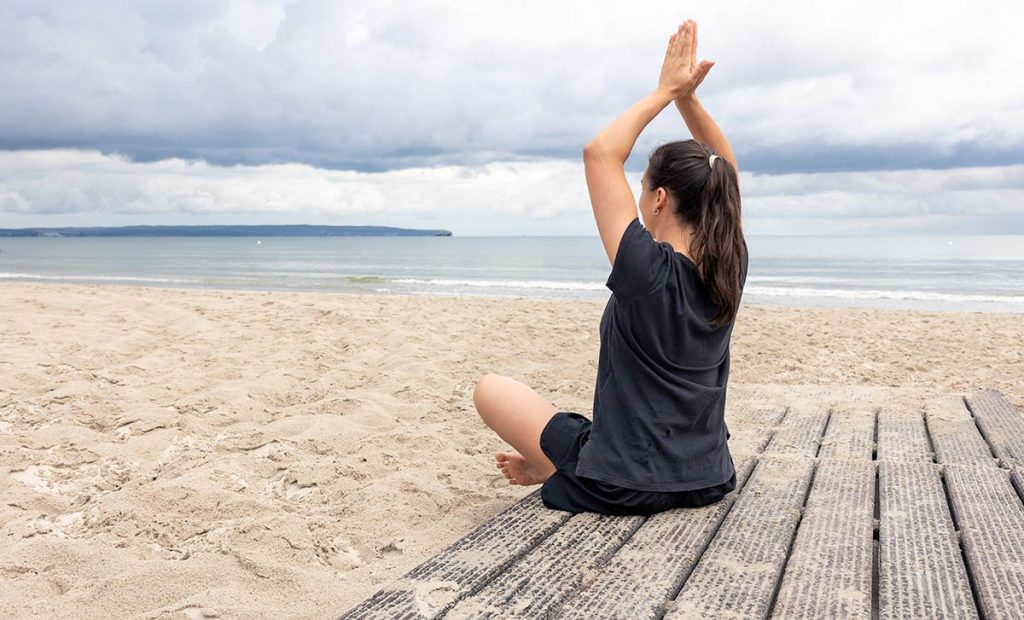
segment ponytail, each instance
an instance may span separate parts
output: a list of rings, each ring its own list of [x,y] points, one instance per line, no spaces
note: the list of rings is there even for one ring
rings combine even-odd
[[[718,310],[709,320],[713,325],[724,326],[734,321],[738,311],[741,292],[744,246],[741,215],[741,204],[736,170],[728,161],[720,156],[710,159],[715,153],[706,145],[693,139],[663,144],[655,149],[650,156],[647,173],[651,187],[664,187],[674,198],[677,216],[682,223],[693,225],[694,233],[690,247],[698,272]]]
[[[712,318],[711,322],[720,326],[732,323],[738,311],[739,306],[744,247],[741,225],[741,203],[735,169],[725,158],[717,157],[711,166],[707,182],[701,195],[694,236],[691,245],[691,251],[698,259],[696,263],[713,301],[720,309]]]

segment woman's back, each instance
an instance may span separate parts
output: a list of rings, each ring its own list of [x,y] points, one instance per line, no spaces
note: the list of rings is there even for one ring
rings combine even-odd
[[[693,262],[666,243],[658,243],[636,218],[625,230],[607,285],[613,291],[600,323],[601,346],[596,383],[591,439],[580,452],[577,475],[628,488],[652,491],[681,491],[702,488],[726,482],[735,471],[726,443],[728,434],[723,417],[729,369],[729,344],[733,323],[719,327],[708,322],[717,309]],[[741,282],[745,284],[748,257],[744,254]]]

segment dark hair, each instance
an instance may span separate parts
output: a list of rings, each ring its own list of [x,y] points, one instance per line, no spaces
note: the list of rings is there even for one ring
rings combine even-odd
[[[663,144],[652,151],[648,161],[647,180],[651,192],[662,186],[674,198],[676,215],[683,224],[690,224],[695,229],[690,248],[701,278],[709,288],[712,301],[719,306],[719,311],[710,319],[713,324],[723,326],[733,322],[738,311],[743,260],[744,244],[741,217],[741,204],[736,170],[728,161],[720,157],[709,166],[709,157],[718,153],[703,143],[691,139]]]

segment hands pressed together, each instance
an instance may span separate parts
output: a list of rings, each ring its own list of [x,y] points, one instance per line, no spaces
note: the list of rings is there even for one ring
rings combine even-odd
[[[688,19],[670,36],[659,80],[658,88],[666,91],[672,94],[674,98],[679,98],[692,96],[697,88],[709,72],[715,62],[705,60],[698,63],[696,59],[697,35],[697,26],[694,20]]]
[[[611,122],[584,146],[584,159],[588,163],[588,185],[593,195],[603,191],[601,181],[606,175],[597,171],[602,162],[615,167],[615,192],[625,183],[625,178],[619,175],[639,136],[647,125],[673,100],[694,139],[706,145],[738,169],[734,153],[722,131],[697,99],[695,92],[715,63],[707,60],[698,62],[696,58],[697,26],[693,19],[688,19],[670,36],[657,87]],[[614,254],[619,236],[610,235],[605,245],[610,257]],[[625,191],[630,192],[627,185]]]

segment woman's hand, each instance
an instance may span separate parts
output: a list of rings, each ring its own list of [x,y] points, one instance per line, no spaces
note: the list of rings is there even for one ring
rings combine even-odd
[[[670,37],[659,80],[658,88],[671,93],[674,99],[692,96],[715,62],[710,61],[696,62],[697,30],[695,21],[690,19],[679,26],[678,30]]]

